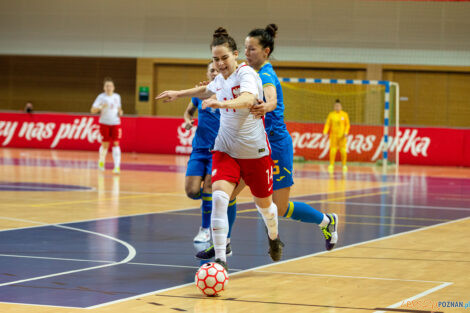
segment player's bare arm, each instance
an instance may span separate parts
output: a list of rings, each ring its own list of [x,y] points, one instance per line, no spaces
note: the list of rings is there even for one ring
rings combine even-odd
[[[94,113],[99,113],[109,105],[105,102],[102,102],[99,107],[92,107],[91,109],[91,113],[96,114]]]
[[[231,109],[235,109],[252,108],[257,102],[257,98],[252,93],[246,92],[242,92],[238,98],[220,102],[216,99],[212,98],[204,100],[202,104],[203,109],[209,107],[214,108]]]
[[[258,118],[262,117],[267,113],[275,110],[277,106],[277,93],[275,87],[271,85],[269,85],[263,88],[263,89],[266,102],[261,101],[256,105],[251,108],[250,111],[254,116]]]
[[[206,86],[199,86],[201,87],[197,87],[189,89],[176,91],[172,90],[168,90],[161,93],[154,99],[158,100],[163,99],[164,102],[171,102],[179,98],[184,97],[196,97],[202,99],[206,99],[213,95],[213,93],[212,92],[208,90]]]
[[[194,119],[193,118],[195,113],[197,109],[198,108],[194,106],[192,102],[190,102],[183,115],[183,116],[185,123],[184,127],[187,130],[191,129],[194,123]]]

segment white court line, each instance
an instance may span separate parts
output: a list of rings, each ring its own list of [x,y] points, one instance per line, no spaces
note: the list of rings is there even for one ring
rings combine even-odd
[[[444,288],[448,286],[453,284],[454,283],[447,282],[443,282],[442,284],[433,288],[427,290],[421,293],[411,297],[403,300],[387,307],[388,308],[396,308],[400,307],[402,303],[406,301],[410,301],[415,300],[432,293],[436,291]],[[374,313],[384,313],[388,311],[386,311],[374,311]]]
[[[343,202],[329,201],[326,199],[322,201],[326,202],[324,203],[339,204],[348,204],[352,205],[369,206],[381,206],[388,207],[409,208],[425,209],[434,210],[444,210],[465,211],[470,211],[470,208],[449,207],[431,206],[414,205],[400,204],[383,204],[379,203],[375,204],[371,203],[353,202],[348,202],[350,201]]]
[[[454,283],[438,281],[415,280],[406,279],[392,278],[369,277],[359,276],[353,276],[337,275],[327,274],[305,273],[287,272],[265,271],[253,271],[256,272],[268,273],[279,274],[289,275],[310,276],[327,277],[342,278],[361,279],[376,280],[395,281],[412,282],[433,283],[437,283],[441,284],[444,283],[448,284],[452,284]]]
[[[55,260],[62,261],[83,262],[98,263],[115,263],[115,261],[98,260],[80,259],[63,258],[34,256],[24,255],[1,254],[0,253],[0,258],[1,257],[23,258],[34,259]],[[167,264],[145,263],[133,262],[129,262],[126,264],[135,265],[149,266],[160,267],[164,267],[187,268],[192,268],[197,269],[201,266],[191,266],[181,265]],[[231,268],[231,271],[241,271],[241,269],[237,269]]]
[[[235,273],[231,273],[230,276],[238,275],[247,272],[278,265],[299,260],[305,259],[310,257],[324,254],[349,248],[366,244],[396,237],[421,231],[426,230],[440,226],[446,225],[470,219],[470,217],[466,217],[456,220],[447,222],[424,227],[395,234],[362,242],[349,245],[337,248],[332,251],[324,251],[311,254],[299,257],[270,264],[260,266],[240,271]],[[138,295],[109,302],[104,303],[86,308],[87,309],[93,309],[134,299],[141,297],[157,294],[164,292],[188,286],[194,284],[193,282],[185,284],[161,290],[158,290]]]
[[[23,255],[22,255],[0,254],[0,257],[6,257],[21,258],[36,259],[53,260],[64,261],[83,262],[102,263],[115,263],[115,261],[96,260],[76,259],[66,258],[46,257]]]
[[[127,263],[131,261],[136,255],[136,251],[134,247],[128,243],[119,239],[100,233],[90,231],[72,227],[61,225],[49,225],[55,227],[75,231],[87,233],[105,238],[110,240],[115,241],[123,245],[127,248],[129,252],[126,258],[118,262],[96,266],[80,269],[68,271],[52,274],[35,277],[0,284],[0,287],[16,284],[24,282],[37,280],[47,278],[53,277],[91,270],[101,268],[113,266]],[[27,222],[40,223],[34,221],[22,220]]]

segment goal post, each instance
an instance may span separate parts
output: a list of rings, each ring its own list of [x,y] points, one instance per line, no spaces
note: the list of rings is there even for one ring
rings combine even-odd
[[[397,83],[383,80],[326,79],[310,78],[282,77],[280,80],[283,88],[285,107],[285,119],[288,125],[296,129],[301,122],[303,129],[308,129],[307,125],[311,124],[312,133],[318,134],[323,127],[329,112],[333,110],[333,105],[336,99],[340,100],[344,110],[349,114],[351,125],[351,130],[348,136],[348,160],[363,162],[374,162],[381,161],[383,170],[386,171],[388,165],[392,163],[398,166],[399,162],[397,144],[397,137],[399,133],[399,87]],[[309,159],[328,160],[324,153],[306,151],[301,145],[302,157]],[[326,151],[325,142],[317,145],[311,144],[307,145],[312,149],[319,148]],[[380,149],[381,158],[377,158]],[[293,136],[295,149],[295,140]]]

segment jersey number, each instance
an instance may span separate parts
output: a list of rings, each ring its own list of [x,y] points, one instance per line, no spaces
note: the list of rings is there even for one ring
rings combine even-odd
[[[266,170],[267,176],[267,180],[269,186],[273,180],[273,176],[272,167],[270,167],[270,168]]]

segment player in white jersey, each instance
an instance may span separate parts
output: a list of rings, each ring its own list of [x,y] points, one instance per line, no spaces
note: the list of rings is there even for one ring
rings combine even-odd
[[[263,218],[267,228],[269,243],[269,254],[274,261],[281,260],[283,244],[279,239],[278,226],[277,207],[272,201],[273,184],[272,173],[272,160],[270,156],[270,149],[262,119],[256,119],[249,110],[263,98],[263,88],[258,74],[249,66],[237,63],[238,52],[236,44],[224,28],[220,28],[215,31],[211,45],[212,58],[219,74],[209,85],[178,91],[164,91],[155,99],[163,99],[167,102],[172,101],[180,97],[198,97],[204,99],[203,107],[219,108],[221,115],[219,132],[215,141],[212,170],[213,210],[211,220],[211,226],[215,252],[215,261],[227,268],[226,261],[226,247],[228,228],[227,210],[230,196],[242,177],[250,188],[256,205]],[[217,99],[208,97],[216,93]]]
[[[99,126],[100,124],[100,132],[102,136],[102,142],[99,153],[99,157],[98,168],[103,171],[105,170],[106,155],[109,148],[110,141],[113,141],[112,153],[114,164],[113,173],[118,174],[120,173],[120,166],[121,152],[119,142],[122,136],[122,133],[120,117],[123,113],[120,94],[114,93],[115,88],[113,80],[110,78],[104,78],[104,92],[98,95],[91,108],[91,113],[100,113]]]

